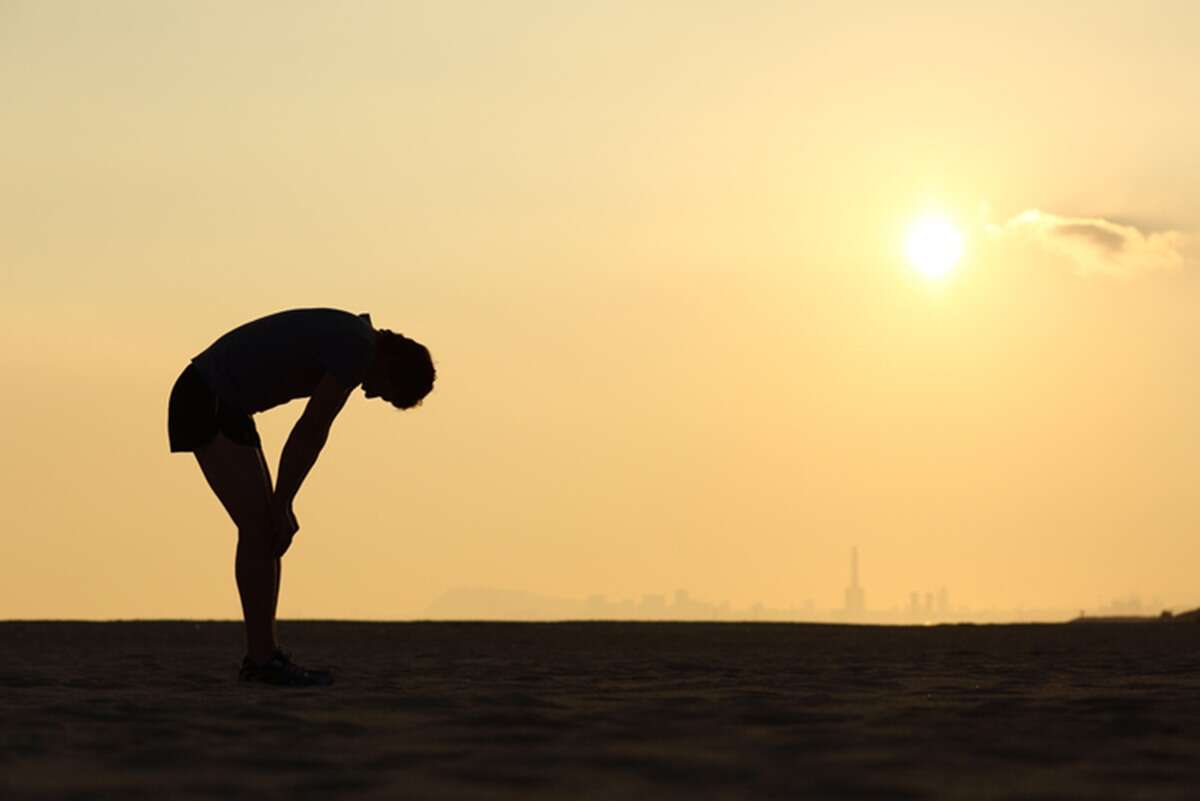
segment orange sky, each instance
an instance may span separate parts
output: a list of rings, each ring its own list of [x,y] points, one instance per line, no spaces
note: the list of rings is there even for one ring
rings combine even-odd
[[[869,608],[904,606],[910,592],[947,588],[956,608],[1093,608],[1134,592],[1173,607],[1200,606],[1195,478],[1200,467],[1198,220],[1200,115],[1194,104],[1196,6],[1185,2],[965,10],[958,4],[652,3],[510,3],[212,4],[9,2],[0,5],[0,219],[4,447],[0,451],[0,618],[238,617],[232,574],[234,531],[191,458],[166,452],[166,394],[187,359],[237,323],[292,306],[339,306],[426,342],[438,361],[439,385],[421,409],[400,415],[355,393],[295,505],[302,529],[286,564],[283,617],[409,618],[453,587],[487,586],[565,598],[632,598],[679,589],[741,607],[841,606],[850,546],[860,547]],[[902,257],[906,226],[930,209],[949,216],[965,235],[965,258],[944,282],[923,280]],[[272,469],[299,403],[258,416]]]

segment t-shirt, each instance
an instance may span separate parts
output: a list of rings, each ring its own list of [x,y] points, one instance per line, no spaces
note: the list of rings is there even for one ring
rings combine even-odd
[[[312,308],[283,311],[249,322],[228,332],[191,360],[221,400],[247,413],[256,413],[301,397],[311,396],[324,373],[330,373],[346,387],[354,387],[362,382],[374,356],[375,333],[368,313],[356,314],[336,309]]]

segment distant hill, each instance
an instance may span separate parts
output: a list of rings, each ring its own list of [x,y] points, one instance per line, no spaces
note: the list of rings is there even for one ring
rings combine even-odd
[[[1166,611],[1156,616],[1138,616],[1134,615],[1124,616],[1082,616],[1072,619],[1070,623],[1138,623],[1161,622],[1200,622],[1200,608],[1177,614]]]

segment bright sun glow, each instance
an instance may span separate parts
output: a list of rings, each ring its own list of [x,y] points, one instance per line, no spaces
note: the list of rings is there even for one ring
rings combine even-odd
[[[929,279],[939,279],[948,275],[960,260],[963,250],[963,236],[955,226],[943,217],[937,216],[929,216],[920,219],[909,228],[906,245],[906,255],[913,266],[920,274]]]

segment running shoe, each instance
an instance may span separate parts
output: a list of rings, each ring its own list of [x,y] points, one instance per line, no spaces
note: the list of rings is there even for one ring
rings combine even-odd
[[[271,658],[265,664],[256,664],[247,655],[244,659],[239,674],[240,681],[292,687],[317,686],[328,686],[334,683],[332,671],[307,669],[293,663],[288,654],[277,648]]]

